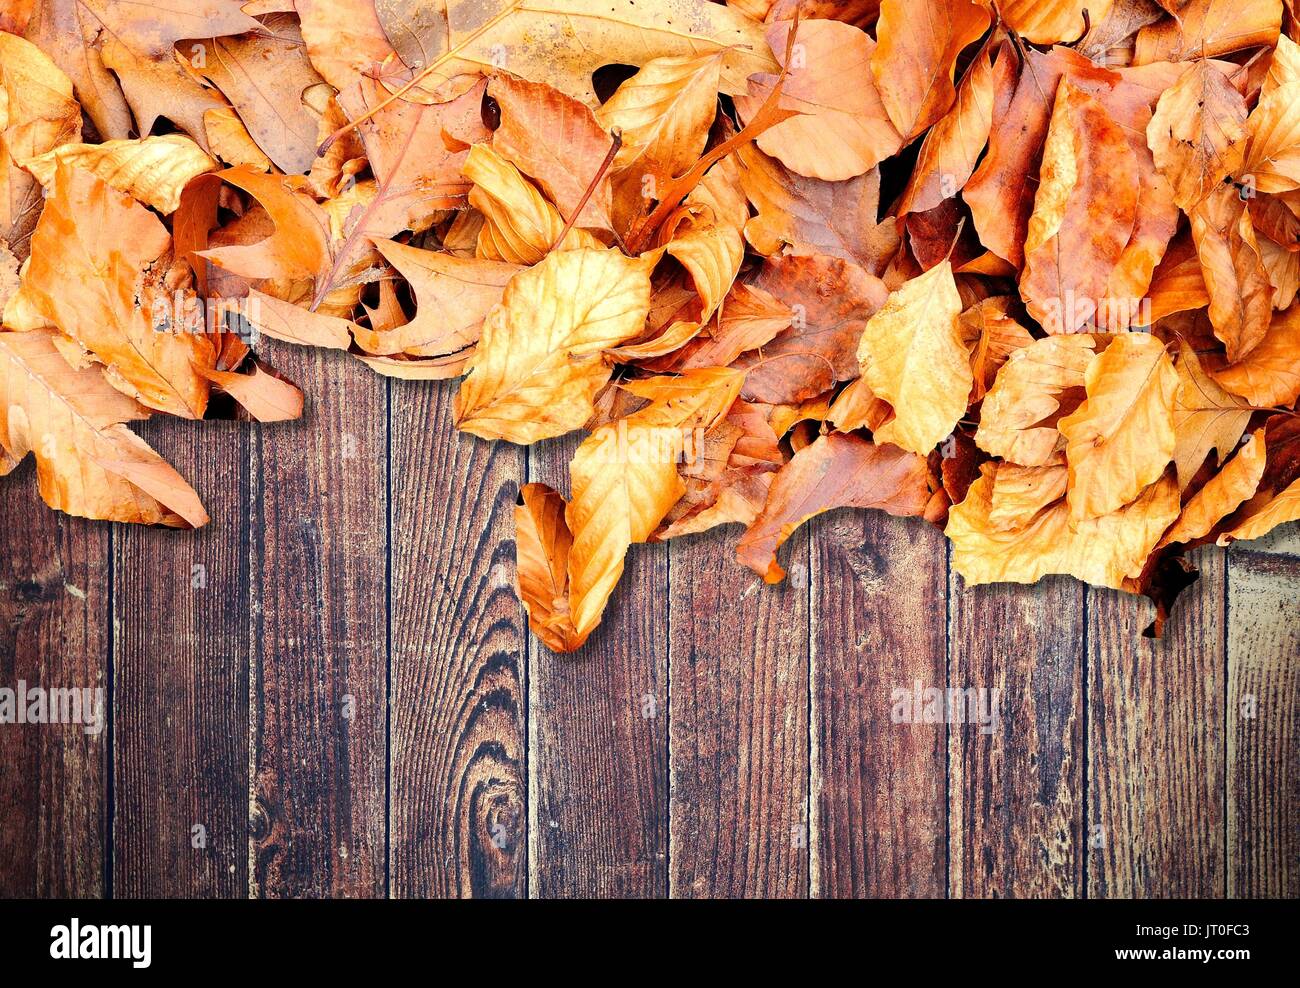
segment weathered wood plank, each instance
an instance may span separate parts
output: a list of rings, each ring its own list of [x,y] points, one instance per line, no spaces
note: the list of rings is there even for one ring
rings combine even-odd
[[[514,551],[512,514],[525,459],[523,449],[508,443],[487,443],[456,431],[451,414],[454,383],[392,382],[392,480],[391,857],[392,895],[402,897],[521,897],[527,894],[527,827],[525,634],[523,612],[513,590]]]
[[[253,466],[262,478],[262,496],[253,504],[253,645],[251,737],[253,765],[251,818],[254,894],[267,897],[382,896],[386,893],[387,505],[387,382],[345,355],[273,345],[271,363],[301,385],[309,398],[303,421],[256,429]]]
[[[840,511],[815,520],[811,530],[812,712],[812,895],[824,897],[885,897],[944,896],[946,887],[946,825],[945,724],[895,723],[892,714],[895,690],[946,686],[946,557],[942,533],[918,520],[898,520],[882,513]]]
[[[109,527],[56,513],[45,507],[36,490],[35,472],[29,461],[0,483],[0,687],[16,690],[21,679],[29,687],[103,690],[104,720],[109,718],[110,588]],[[96,735],[75,724],[0,724],[0,897],[99,897],[106,893],[107,766],[112,737],[107,727]]]
[[[1140,635],[1151,619],[1150,605],[1143,599],[1114,591],[1090,589],[1088,613],[1088,676],[1087,859],[1088,893],[1090,897],[1141,898],[1217,897],[1224,893],[1223,791],[1225,662],[1224,614],[1225,564],[1222,550],[1208,549],[1196,554],[1201,577],[1180,599],[1160,641]]]
[[[144,424],[139,431],[200,493],[212,521],[197,533],[117,525],[114,538],[115,718],[114,743],[114,895],[125,897],[247,897],[248,887],[248,675],[250,627],[249,514],[254,484],[250,467],[251,426],[236,422],[182,422],[156,419]]]
[[[1300,531],[1289,525],[1264,542],[1238,544],[1229,551],[1227,624],[1229,673],[1227,723],[1227,895],[1231,898],[1300,896],[1300,687]]]
[[[530,895],[537,897],[661,897],[667,894],[668,855],[668,571],[667,552],[663,546],[632,546],[624,574],[605,612],[603,624],[582,649],[570,656],[556,656],[529,635]],[[568,492],[567,466],[577,443],[576,436],[530,449],[528,477]]]
[[[801,531],[781,555],[790,576],[779,586],[769,587],[734,561],[734,543],[739,531],[733,527],[668,543],[672,592],[670,634],[670,894],[674,897],[806,897],[808,892],[808,548],[806,534]]]
[[[951,686],[999,691],[999,724],[991,734],[971,726],[953,727],[949,740],[950,802],[950,894],[954,897],[1076,897],[1082,895],[1084,852],[1083,718],[1084,592],[1082,585],[1066,577],[1052,577],[1031,587],[1002,585],[966,589],[954,571],[950,602]]]

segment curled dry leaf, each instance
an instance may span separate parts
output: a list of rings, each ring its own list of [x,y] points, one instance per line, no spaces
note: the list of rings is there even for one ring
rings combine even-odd
[[[147,417],[147,411],[108,383],[100,367],[92,365],[79,371],[71,367],[55,347],[49,331],[23,333],[0,332],[0,444],[11,459],[19,462],[30,452],[36,455],[39,490],[47,505],[67,513],[93,519],[198,528],[209,520],[196,494],[182,478],[122,423]]]
[[[919,516],[929,499],[928,474],[924,458],[890,445],[878,445],[850,434],[830,433],[804,448],[774,477],[765,508],[744,535],[737,547],[737,558],[771,583],[780,582],[786,574],[776,560],[777,551],[799,525],[823,512],[842,507],[874,508],[899,516]]]
[[[21,163],[43,186],[52,187],[59,163],[90,171],[114,188],[165,214],[173,213],[179,208],[181,195],[186,185],[197,176],[217,169],[217,163],[189,138],[174,134],[133,140],[113,140],[97,145],[67,143],[34,158],[27,159]]]
[[[788,75],[780,97],[781,106],[799,111],[799,115],[778,124],[758,137],[757,146],[800,175],[831,181],[848,179],[862,174],[900,149],[904,139],[891,120],[870,75],[876,45],[866,33],[837,21],[810,21],[803,23],[798,34],[801,65]],[[749,93],[735,101],[743,120],[749,120],[758,110],[775,83],[774,75],[758,75],[751,81]],[[790,25],[779,23],[768,28],[768,42],[781,59]]]

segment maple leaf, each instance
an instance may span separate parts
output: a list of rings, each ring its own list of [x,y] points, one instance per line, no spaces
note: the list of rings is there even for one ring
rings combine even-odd
[[[133,110],[137,132],[147,136],[159,116],[166,116],[201,142],[204,136],[203,112],[220,104],[190,74],[178,57],[174,45],[183,39],[198,39],[260,31],[261,23],[242,12],[240,0],[157,0],[151,3],[120,3],[113,0],[48,0],[39,6],[28,35],[59,64],[72,80],[78,96],[101,134],[111,138],[127,138]],[[187,54],[198,59],[203,48]]]
[[[304,95],[314,87],[323,87],[324,82],[308,59],[296,19],[285,15],[267,17],[256,33],[213,38],[197,73],[217,87],[230,102],[257,145],[280,170],[289,173],[305,172],[314,161],[317,142],[317,117],[304,102]]]

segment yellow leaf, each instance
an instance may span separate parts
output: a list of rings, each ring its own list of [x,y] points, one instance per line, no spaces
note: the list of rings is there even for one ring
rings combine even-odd
[[[68,142],[78,141],[81,136],[80,108],[74,99],[72,83],[60,68],[34,44],[13,34],[0,32],[0,238],[22,258],[27,254],[27,242],[41,209],[41,192],[38,182],[17,166],[22,162]]]
[[[1096,337],[1085,333],[1038,340],[1011,354],[999,372],[982,405],[980,424],[975,436],[976,445],[990,454],[1024,466],[1045,466],[1064,443],[1053,421],[1056,415],[1073,410],[1073,406],[1062,408],[1062,400],[1066,393],[1083,388],[1085,372],[1092,361],[1098,344]]]
[[[217,163],[189,138],[177,134],[132,140],[111,140],[99,145],[67,144],[21,163],[45,186],[51,186],[59,163],[78,167],[91,172],[113,187],[168,215],[179,207],[181,192],[193,177],[217,169]]]
[[[1161,342],[1148,334],[1122,333],[1090,364],[1085,374],[1086,399],[1073,414],[1061,420],[1058,427],[1065,440],[1070,483],[1068,499],[1073,523],[1108,515],[1127,504],[1162,475],[1177,447],[1172,414],[1179,378]]]
[[[1026,40],[1039,44],[1051,44],[1076,41],[1083,33],[1085,24],[1083,11],[1087,9],[1092,25],[1099,24],[1109,12],[1113,0],[1004,0],[999,9],[1004,22]]]
[[[1225,391],[1204,370],[1199,359],[1185,339],[1180,345],[1179,358],[1176,367],[1180,383],[1175,400],[1173,421],[1176,438],[1174,457],[1180,490],[1185,490],[1212,450],[1217,453],[1216,466],[1236,446],[1247,426],[1252,413],[1247,402]]]
[[[584,640],[599,623],[607,601],[623,571],[625,555],[630,545],[646,541],[686,489],[676,467],[683,453],[686,430],[697,427],[706,429],[725,413],[739,394],[743,373],[723,368],[688,372],[683,378],[654,380],[637,384],[639,395],[654,398],[650,407],[600,427],[579,448],[570,467],[573,495],[565,515],[574,540],[569,557],[570,610],[576,634]]]
[[[866,323],[858,356],[871,391],[894,407],[896,417],[875,432],[877,442],[890,443],[925,456],[950,434],[963,415],[973,382],[969,353],[957,323],[963,308],[947,259],[891,294],[884,307]]]
[[[381,331],[354,331],[358,344],[369,353],[380,356],[401,353],[424,357],[444,356],[469,350],[477,342],[485,316],[502,298],[506,284],[523,268],[518,265],[478,258],[463,258],[440,252],[428,251],[386,240],[375,242],[382,254],[410,284],[417,303],[416,315],[409,322]]]
[[[871,68],[876,87],[895,127],[909,141],[923,133],[948,111],[955,97],[953,78],[957,58],[963,49],[983,35],[990,22],[989,10],[970,0],[882,0],[876,34],[878,45],[872,57]]]
[[[565,222],[557,210],[519,171],[515,166],[486,144],[476,144],[471,148],[461,171],[474,185],[469,194],[469,203],[483,214],[485,222],[478,235],[478,254],[486,259],[529,265],[535,264],[548,254],[564,230]],[[567,234],[562,249],[581,247],[599,248],[603,246],[586,231],[574,229]]]
[[[203,417],[210,387],[194,368],[215,366],[215,349],[203,325],[193,326],[190,320],[203,314],[192,294],[167,292],[156,266],[171,247],[171,237],[154,214],[87,171],[61,164],[32,241],[33,250],[20,295],[45,319],[106,364],[110,382],[149,407],[185,418]]]
[[[1015,530],[1026,526],[1040,510],[1057,501],[1066,494],[1068,471],[1063,461],[1043,466],[1025,467],[1010,463],[999,464],[994,480],[988,522],[999,531]]]
[[[599,104],[592,86],[592,73],[612,60],[638,66],[660,57],[722,52],[722,91],[743,92],[745,79],[754,72],[774,71],[773,59],[763,40],[762,25],[728,6],[696,0],[565,0],[558,11],[554,0],[448,0],[435,6],[437,29],[426,42],[429,53],[420,88],[431,92],[487,65],[506,65],[513,74],[533,82],[544,82],[594,108]],[[303,34],[318,70],[338,87],[390,55],[372,18],[358,17],[354,0],[305,0],[295,6],[320,10],[315,19],[304,14]],[[317,60],[318,51],[338,62],[338,79]],[[400,19],[395,26],[409,27]]]
[[[1249,512],[1247,517],[1234,528],[1219,537],[1218,545],[1225,546],[1236,540],[1250,540],[1264,536],[1281,524],[1300,520],[1300,478],[1288,487],[1260,506]]]
[[[1050,574],[1068,574],[1093,585],[1121,589],[1126,578],[1139,576],[1154,546],[1179,513],[1178,489],[1172,477],[1165,477],[1145,490],[1135,501],[1113,513],[1072,525],[1068,504],[1062,500],[1039,512],[1022,528],[1001,530],[990,520],[995,473],[1005,467],[990,463],[981,466],[981,476],[971,487],[965,500],[950,510],[946,533],[952,544],[952,565],[969,586],[997,582],[1033,583]]]
[[[1201,201],[1226,177],[1241,168],[1245,155],[1245,125],[1247,114],[1245,99],[1219,68],[1207,60],[1197,62],[1169,89],[1162,94],[1147,129],[1147,139],[1157,166],[1172,187],[1175,201],[1185,212]]]
[[[501,303],[486,316],[482,335],[455,404],[458,427],[487,439],[503,438],[520,444],[559,435],[581,426],[593,412],[592,398],[611,373],[602,351],[637,336],[644,326],[650,303],[649,273],[654,258],[630,259],[616,250],[581,249],[551,253],[539,264],[515,276],[507,286]]]
[[[703,153],[716,113],[722,61],[718,53],[655,58],[619,86],[613,96],[596,112],[597,119],[605,130],[621,129],[623,143],[614,160],[617,215],[624,224],[630,217],[643,215],[644,204],[658,197],[657,190],[693,165]]]
[[[838,182],[860,175],[899,150],[904,140],[890,119],[871,76],[871,64],[876,45],[870,36],[853,26],[832,20],[810,20],[800,23],[795,50],[801,60],[799,68],[787,76],[778,104],[801,114],[776,124],[756,138],[760,148],[800,175]],[[776,75],[759,75],[750,81],[748,94],[734,101],[743,121],[754,117],[775,83]],[[778,22],[768,27],[768,44],[783,58],[790,22]]]
[[[1178,543],[1191,543],[1206,536],[1218,522],[1229,515],[1256,493],[1266,465],[1266,450],[1263,428],[1255,432],[1221,471],[1210,479],[1185,506],[1177,521],[1161,541],[1160,546]]]
[[[1274,316],[1266,334],[1258,345],[1241,361],[1211,372],[1212,377],[1226,390],[1244,398],[1257,407],[1292,406],[1300,397],[1300,305],[1293,305],[1289,309]]]

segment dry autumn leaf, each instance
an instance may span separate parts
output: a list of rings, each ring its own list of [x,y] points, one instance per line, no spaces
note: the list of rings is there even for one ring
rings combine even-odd
[[[0,478],[33,453],[40,492],[52,507],[94,518],[191,528],[207,521],[197,494],[127,427],[154,412],[188,420],[230,415],[271,423],[299,417],[310,400],[267,365],[262,337],[317,348],[418,388],[462,377],[452,405],[457,428],[482,439],[528,444],[583,429],[570,469],[571,496],[524,484],[516,509],[517,586],[534,634],[555,652],[577,650],[598,627],[632,546],[739,524],[738,562],[776,582],[778,549],[807,518],[835,508],[873,508],[943,526],[965,583],[1032,582],[1054,572],[1152,597],[1160,627],[1188,577],[1184,549],[1260,536],[1300,515],[1300,64],[1296,19],[1281,0],[851,0],[571,0],[447,0],[164,1],[44,0],[1,24],[0,116]]]

